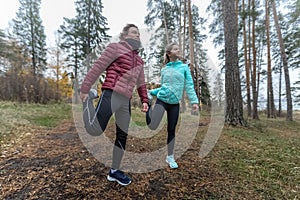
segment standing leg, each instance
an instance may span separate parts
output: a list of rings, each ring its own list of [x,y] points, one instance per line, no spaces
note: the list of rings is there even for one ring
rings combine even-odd
[[[122,160],[126,146],[126,142],[128,133],[128,129],[130,120],[130,99],[118,94],[114,94],[112,100],[113,110],[115,110],[116,130],[116,137],[114,146],[113,151],[112,165],[108,175],[107,178],[110,181],[116,181],[120,184],[123,185],[127,185],[131,183],[131,178],[130,178],[123,173],[120,169],[121,160]]]
[[[174,154],[175,138],[175,133],[178,120],[179,116],[179,104],[171,105],[169,104],[167,107],[167,115],[168,121],[167,132],[168,130],[167,143],[168,155],[166,160],[170,167],[173,168],[178,168],[178,166],[174,158]]]
[[[168,124],[167,127],[168,134],[167,139],[168,151],[168,155],[172,155],[173,153],[175,141],[175,133],[178,120],[179,116],[179,104],[175,104],[177,105],[170,105],[167,111]]]
[[[128,129],[130,121],[130,104],[129,99],[127,103],[123,103],[122,107],[118,109],[115,113],[116,123],[116,136],[115,143],[113,151],[113,159],[112,168],[116,169],[120,169],[120,164],[123,157],[124,152],[126,148],[126,144],[128,133]]]

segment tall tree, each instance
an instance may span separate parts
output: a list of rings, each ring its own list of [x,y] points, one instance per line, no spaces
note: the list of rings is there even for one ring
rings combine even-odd
[[[290,79],[288,66],[288,62],[284,44],[280,26],[277,13],[275,0],[272,0],[271,2],[273,13],[274,20],[280,48],[282,62],[283,64],[283,66],[285,78],[286,93],[287,111],[286,120],[291,121],[293,120],[293,109],[291,93]]]
[[[258,14],[257,15],[256,6],[256,1],[254,0],[252,0],[251,4],[252,8],[252,56],[253,60],[252,69],[252,77],[251,81],[252,87],[253,107],[252,114],[253,119],[259,119],[258,114],[257,106],[258,102],[258,97],[257,80],[257,56],[256,37],[256,22]]]
[[[6,37],[3,31],[3,30],[0,29],[0,63],[2,59],[6,57],[5,53],[5,49],[7,49],[7,45],[5,37]]]
[[[107,28],[107,19],[102,15],[103,9],[102,0],[78,0],[75,2],[77,15],[73,19],[64,18],[64,22],[61,26],[59,31],[62,36],[62,48],[66,50],[68,54],[69,65],[73,67],[74,71],[74,96],[77,104],[79,81],[79,76],[78,78],[80,67],[83,67],[81,72],[85,73],[88,71],[94,61],[98,57],[93,52],[103,43],[107,41],[110,36],[106,33],[109,28]]]
[[[219,108],[223,107],[225,98],[224,91],[224,86],[223,81],[221,75],[221,73],[217,73],[214,80],[214,85],[212,91],[212,103],[216,105]]]
[[[246,123],[243,116],[243,104],[241,92],[240,75],[239,71],[238,50],[238,26],[236,16],[237,18],[236,12],[235,1],[229,0],[221,0],[222,8],[223,12],[224,26],[225,52],[225,80],[226,100],[226,104],[225,123],[232,125],[245,125]]]
[[[250,117],[252,113],[251,100],[250,80],[250,58],[248,58],[248,45],[246,23],[247,14],[246,9],[245,0],[242,0],[242,10],[241,14],[243,31],[243,42],[244,56],[244,62],[246,78],[246,89],[247,95],[246,93],[247,99],[247,113],[248,117]]]
[[[40,15],[40,10],[41,0],[19,0],[20,6],[16,14],[16,17],[13,21],[13,31],[16,38],[19,43],[23,48],[23,54],[25,58],[30,57],[32,63],[28,63],[27,66],[31,67],[33,79],[32,80],[32,84],[34,87],[34,101],[39,103],[42,97],[39,85],[38,77],[43,73],[46,68],[46,56],[47,52],[46,47],[46,36],[44,31],[44,27],[41,20]]]
[[[64,62],[63,53],[61,47],[60,48],[61,42],[61,35],[57,34],[59,33],[57,31],[55,34],[55,46],[51,48],[50,49],[49,53],[50,57],[49,66],[53,73],[55,77],[55,82],[54,80],[55,86],[55,100],[58,101],[61,99],[61,95],[62,93],[61,89],[60,84],[63,75],[62,72],[67,69],[62,69],[64,68],[63,63]]]
[[[73,68],[74,76],[74,89],[75,103],[77,103],[78,102],[76,97],[78,96],[78,84],[79,86],[78,79],[78,74],[79,70],[80,62],[84,59],[83,54],[80,50],[80,47],[79,30],[77,29],[79,21],[73,18],[73,19],[64,18],[64,21],[62,26],[61,24],[59,31],[58,31],[61,35],[62,40],[60,45],[62,49],[66,50],[67,56],[67,61],[69,66]]]
[[[189,53],[190,65],[190,69],[192,74],[195,74],[195,58],[194,43],[193,26],[192,16],[191,5],[191,0],[188,0],[188,4],[187,8],[188,14],[188,18],[189,30],[188,28],[189,34]],[[198,94],[199,96],[199,93]]]
[[[284,40],[286,47],[286,53],[288,53],[288,60],[290,68],[291,69],[299,69],[300,67],[300,50],[299,52],[300,46],[300,0],[293,0],[293,2],[289,2],[289,6],[288,7],[289,12],[290,13],[286,14],[285,19],[288,19],[288,25],[289,29],[288,34],[285,34]],[[293,92],[295,97],[295,101],[294,102],[298,103],[299,106],[300,104],[300,92],[299,94],[300,88],[299,90],[300,82],[300,72],[298,75],[298,81],[295,82],[293,88],[291,88]]]
[[[270,37],[270,19],[269,4],[269,0],[265,0],[265,12],[266,28],[267,46],[267,75],[268,79],[267,93],[267,114],[268,118],[275,118],[276,116],[274,98],[273,86],[271,60],[271,55],[270,42],[271,44]]]
[[[162,12],[164,23],[165,32],[166,38],[167,43],[170,43],[169,34],[168,33],[168,29],[166,16],[165,9],[166,11],[164,4],[165,3],[161,0],[160,1],[160,3],[162,8]]]
[[[75,27],[79,30],[78,32],[80,40],[80,46],[79,48],[83,55],[86,60],[83,64],[87,67],[87,71],[90,69],[91,65],[94,61],[93,59],[97,59],[91,57],[91,52],[96,48],[103,42],[108,41],[109,37],[106,32],[110,29],[107,26],[107,19],[102,15],[103,9],[102,0],[76,0],[75,4],[76,6],[76,11],[77,15],[75,17],[78,23],[78,27]]]
[[[18,42],[22,45],[24,49],[23,53],[25,57],[30,56],[31,60],[32,73],[35,77],[38,73],[42,73],[46,68],[46,56],[47,52],[46,45],[46,36],[44,31],[44,27],[40,15],[40,10],[41,0],[19,0],[20,6],[16,14],[16,17],[13,21],[13,31]]]

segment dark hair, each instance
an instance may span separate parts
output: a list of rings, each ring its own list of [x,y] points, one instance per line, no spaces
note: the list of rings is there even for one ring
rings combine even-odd
[[[121,33],[120,34],[119,38],[121,39],[119,40],[124,40],[126,35],[128,35],[128,30],[132,27],[139,29],[138,28],[136,25],[132,24],[127,24],[123,29]]]

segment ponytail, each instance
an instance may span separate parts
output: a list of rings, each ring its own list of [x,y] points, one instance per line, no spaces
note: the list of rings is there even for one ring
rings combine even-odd
[[[179,45],[175,42],[171,42],[173,43],[170,43],[166,46],[165,51],[164,60],[164,64],[166,64],[170,62],[170,59],[168,54],[170,53],[174,45]]]
[[[165,52],[164,59],[164,65],[170,62],[170,59],[168,54],[166,53]]]

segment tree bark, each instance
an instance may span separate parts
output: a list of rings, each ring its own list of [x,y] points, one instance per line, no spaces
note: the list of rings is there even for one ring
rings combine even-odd
[[[255,31],[256,33],[255,26],[255,22],[256,18],[255,13],[255,0],[252,0],[252,48],[253,60],[252,77],[252,88],[253,106],[253,111],[252,115],[253,119],[259,119],[258,114],[257,107],[257,103],[258,99],[256,81],[257,69],[256,56],[257,58],[256,47],[256,38]]]
[[[250,84],[250,65],[248,57],[247,40],[246,23],[245,5],[245,0],[242,1],[243,16],[242,21],[243,19],[243,32],[244,50],[245,68],[246,79],[246,83],[247,99],[247,113],[248,117],[251,117],[252,112],[251,103]]]
[[[268,79],[267,98],[267,117],[270,118],[274,118],[276,117],[275,112],[274,96],[273,91],[272,77],[271,58],[270,38],[270,29],[269,10],[269,6],[268,4],[269,0],[266,0],[265,3],[266,21],[266,28],[267,46],[267,69]]]
[[[194,59],[194,45],[193,30],[192,21],[191,4],[191,0],[188,0],[188,10],[189,26],[189,42],[190,58],[190,64],[191,72],[194,79],[195,75],[195,73],[194,62],[195,64]],[[194,81],[195,83],[195,78]]]
[[[165,10],[164,3],[165,2],[161,1],[162,11],[164,21],[165,31],[165,32],[167,43],[168,45],[170,43],[169,39],[168,30],[167,24],[166,19],[167,21],[165,14]]]
[[[277,14],[276,5],[275,0],[271,1],[273,12],[274,20],[276,28],[278,39],[279,42],[281,55],[283,66],[285,78],[286,92],[287,107],[287,111],[286,120],[288,121],[292,121],[293,119],[293,109],[291,93],[290,82],[289,72],[288,67],[288,63],[287,56],[286,56],[284,44],[278,18]]]
[[[225,123],[229,125],[247,125],[243,117],[243,104],[241,92],[240,77],[238,61],[238,26],[236,16],[235,1],[229,0],[221,0],[222,5],[224,24],[225,49],[225,80],[226,100],[226,104]]]

